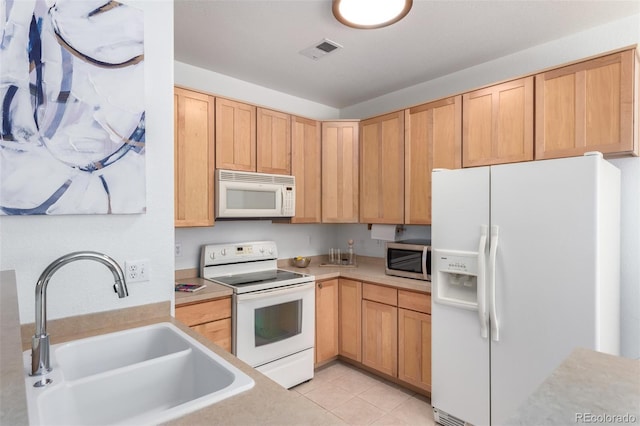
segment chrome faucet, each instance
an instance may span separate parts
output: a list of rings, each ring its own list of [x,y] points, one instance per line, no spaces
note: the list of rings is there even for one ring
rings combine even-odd
[[[101,253],[90,251],[81,251],[67,254],[57,259],[47,266],[38,279],[35,290],[36,317],[35,326],[35,333],[32,339],[32,367],[31,376],[39,376],[47,373],[51,371],[49,352],[49,335],[47,334],[46,299],[46,293],[48,282],[55,272],[63,266],[69,263],[79,260],[92,260],[100,262],[110,269],[115,279],[114,290],[120,299],[128,296],[128,290],[126,285],[123,271],[116,261],[110,257]]]

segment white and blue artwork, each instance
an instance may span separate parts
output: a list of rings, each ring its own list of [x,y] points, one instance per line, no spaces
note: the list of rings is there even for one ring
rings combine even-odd
[[[144,58],[144,19],[142,11],[115,1],[103,0],[0,0],[0,103],[0,215],[118,214],[144,213],[146,209],[145,153]]]

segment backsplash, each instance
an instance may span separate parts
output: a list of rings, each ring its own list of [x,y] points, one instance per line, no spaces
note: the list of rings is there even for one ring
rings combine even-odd
[[[249,220],[245,221],[219,221],[212,227],[184,228],[175,228],[175,243],[181,246],[181,255],[175,258],[175,270],[195,268],[199,268],[200,256],[200,247],[205,244],[267,240],[274,240],[278,246],[279,258],[288,258],[296,256],[311,256],[325,254],[333,247],[346,250],[348,240],[353,238],[355,251],[357,255],[376,257],[384,257],[385,242],[371,239],[371,233],[366,224],[283,224],[273,223],[269,220]],[[400,235],[401,239],[416,238],[430,238],[431,232],[430,226],[404,226],[405,230]]]

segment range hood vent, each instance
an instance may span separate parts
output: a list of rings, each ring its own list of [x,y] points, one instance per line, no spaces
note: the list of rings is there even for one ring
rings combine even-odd
[[[302,55],[314,60],[318,60],[323,57],[330,53],[334,52],[343,47],[337,43],[327,39],[323,39],[317,43],[299,52]]]

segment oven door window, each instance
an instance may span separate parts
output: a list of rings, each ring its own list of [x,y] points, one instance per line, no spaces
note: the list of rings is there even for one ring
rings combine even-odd
[[[392,249],[388,249],[388,268],[394,270],[418,273],[423,273],[422,266],[422,252],[412,250]]]
[[[267,306],[255,309],[254,334],[256,348],[257,347],[277,342],[291,337],[300,334],[302,329],[302,300],[295,300],[279,304]]]
[[[248,209],[252,210],[275,209],[277,202],[277,192],[273,190],[263,191],[240,189],[227,189],[227,209]]]

